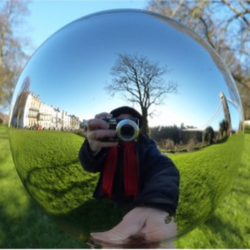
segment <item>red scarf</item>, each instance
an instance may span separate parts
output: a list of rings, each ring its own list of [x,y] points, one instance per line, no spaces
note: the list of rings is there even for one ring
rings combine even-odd
[[[138,181],[137,162],[137,158],[135,148],[135,142],[123,142],[118,143],[122,146],[123,150],[123,174],[125,194],[128,196],[133,196],[137,195],[138,189]],[[118,163],[118,147],[112,147],[109,151],[103,169],[102,186],[102,190],[103,194],[106,194],[110,199],[112,196],[112,191],[114,178],[116,170]]]

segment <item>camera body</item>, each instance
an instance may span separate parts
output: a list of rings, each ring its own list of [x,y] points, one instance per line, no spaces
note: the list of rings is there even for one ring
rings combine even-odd
[[[136,118],[104,118],[103,120],[107,122],[109,125],[109,129],[112,129],[116,131],[116,136],[114,137],[105,138],[101,141],[109,142],[113,142],[122,141],[126,142],[133,141],[138,137],[139,133],[139,120]]]

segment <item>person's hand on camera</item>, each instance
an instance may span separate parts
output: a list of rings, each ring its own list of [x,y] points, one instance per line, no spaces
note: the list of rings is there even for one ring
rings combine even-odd
[[[93,154],[97,154],[103,147],[113,147],[117,145],[119,143],[115,142],[106,142],[102,140],[105,138],[110,137],[114,137],[117,133],[113,130],[109,130],[109,126],[107,122],[102,119],[109,117],[110,119],[113,115],[108,113],[102,112],[104,113],[97,114],[94,119],[89,120],[88,122],[87,135],[87,139],[89,143],[90,148]]]
[[[91,233],[91,239],[94,244],[107,248],[114,248],[112,247],[121,248],[119,247],[126,248],[142,248],[158,248],[163,242],[164,248],[174,248],[171,242],[165,241],[168,239],[172,239],[176,236],[177,232],[177,226],[172,217],[168,217],[168,213],[164,211],[152,208],[146,207],[137,207],[129,212],[117,226],[110,230],[105,232]]]

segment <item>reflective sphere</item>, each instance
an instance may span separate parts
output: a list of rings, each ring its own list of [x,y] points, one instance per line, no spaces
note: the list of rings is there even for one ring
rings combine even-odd
[[[91,232],[106,231],[118,224],[127,212],[126,207],[114,208],[108,198],[98,201],[92,198],[100,173],[90,173],[82,168],[77,154],[86,136],[87,121],[102,112],[107,112],[124,105],[133,107],[145,117],[141,132],[148,133],[155,140],[161,152],[171,158],[180,172],[180,191],[178,207],[174,219],[177,225],[176,237],[186,233],[207,219],[221,201],[229,189],[239,166],[243,147],[242,107],[236,86],[227,68],[214,50],[195,33],[178,23],[164,16],[140,10],[112,10],[98,13],[84,17],[69,24],[50,37],[36,52],[29,61],[21,74],[13,95],[9,133],[12,153],[17,171],[25,187],[33,199],[46,213],[53,220],[65,230],[82,241],[87,242]],[[167,241],[170,237],[167,233],[162,236],[161,242]]]

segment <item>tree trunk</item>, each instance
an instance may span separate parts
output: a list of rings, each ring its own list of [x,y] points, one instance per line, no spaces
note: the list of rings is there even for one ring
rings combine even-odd
[[[142,110],[142,114],[143,120],[141,130],[140,128],[141,133],[149,136],[149,132],[148,121],[147,116],[148,118],[148,112],[147,108],[142,107],[141,110]]]

